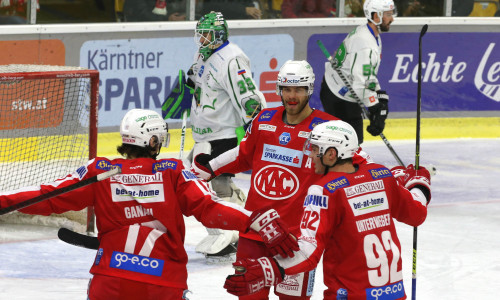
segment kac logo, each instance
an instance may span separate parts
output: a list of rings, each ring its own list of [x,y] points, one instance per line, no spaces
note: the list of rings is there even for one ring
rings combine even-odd
[[[277,165],[269,165],[258,171],[254,178],[253,183],[258,194],[271,200],[282,200],[291,197],[297,193],[299,189],[299,181],[296,175],[287,168]]]
[[[282,145],[286,145],[290,142],[291,138],[291,137],[290,133],[286,132],[284,132],[280,135],[279,139],[279,143]]]

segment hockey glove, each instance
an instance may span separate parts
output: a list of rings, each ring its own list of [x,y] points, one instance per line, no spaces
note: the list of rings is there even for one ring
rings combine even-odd
[[[370,125],[367,127],[367,131],[373,136],[380,135],[383,131],[385,127],[385,121],[389,112],[388,107],[388,103],[389,97],[385,91],[379,90],[377,93],[378,103],[368,108],[370,115],[369,117],[370,121]]]
[[[186,89],[186,77],[183,70],[179,70],[179,75],[174,83],[173,88],[168,96],[165,100],[162,105],[162,116],[165,120],[170,119],[181,119],[184,111],[187,110],[189,116],[193,94],[193,92],[191,88]]]
[[[273,209],[263,208],[256,211],[254,211],[250,217],[250,225],[249,227],[259,233],[270,253],[274,256],[279,254],[284,258],[289,257],[293,257],[294,255],[293,251],[298,251],[299,249],[298,243],[296,237],[290,233],[288,227],[280,218],[278,213]]]
[[[270,287],[279,283],[284,279],[284,269],[278,265],[278,263],[272,258],[262,257],[257,259],[242,259],[233,263],[233,268],[236,270],[235,275],[229,275],[226,279],[224,287],[229,293],[238,296],[243,296],[255,293],[266,287]]]
[[[192,168],[193,173],[197,176],[208,181],[209,181],[216,177],[216,175],[213,171],[209,163],[209,162],[213,157],[209,154],[201,153],[197,155],[196,155],[193,161]]]
[[[420,189],[425,196],[427,200],[427,204],[431,201],[431,185],[430,174],[428,170],[423,166],[419,166],[418,170],[415,169],[413,164],[410,164],[406,169],[406,174],[404,182],[405,187],[409,190],[416,188]]]
[[[398,166],[391,169],[393,176],[398,182],[400,184],[404,186],[406,173],[406,168],[401,166]]]

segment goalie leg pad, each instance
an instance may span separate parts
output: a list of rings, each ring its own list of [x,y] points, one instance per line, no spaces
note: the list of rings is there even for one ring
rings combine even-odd
[[[208,235],[196,246],[195,251],[200,253],[207,254],[215,254],[221,251],[229,245],[230,245],[233,240],[234,231],[209,228],[207,228]]]

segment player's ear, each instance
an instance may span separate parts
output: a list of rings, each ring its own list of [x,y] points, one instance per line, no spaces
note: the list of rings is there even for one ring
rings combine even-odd
[[[329,161],[334,162],[336,160],[337,156],[337,151],[334,147],[330,147],[326,152],[325,154],[326,154]]]

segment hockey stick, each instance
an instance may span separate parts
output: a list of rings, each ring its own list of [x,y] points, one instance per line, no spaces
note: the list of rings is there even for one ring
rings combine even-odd
[[[20,209],[24,208],[37,203],[63,194],[80,188],[108,178],[117,174],[121,173],[121,168],[114,168],[114,169],[73,184],[35,197],[4,208],[0,209],[0,216],[10,212]]]
[[[363,104],[362,102],[354,91],[351,85],[342,73],[338,66],[338,62],[332,57],[324,45],[320,40],[317,40],[317,43],[323,53],[331,64],[333,69],[334,69],[348,89],[351,94],[361,108],[365,116],[369,119],[370,114],[367,108]],[[379,137],[380,136],[394,157],[401,166],[405,166],[405,165],[395,151],[383,133],[380,133]]]
[[[187,117],[188,111],[186,110],[185,109],[182,113],[182,118],[181,137],[181,141],[180,146],[179,159],[181,160],[183,159],[183,155],[185,143],[186,129],[187,121]]]
[[[425,34],[427,32],[428,26],[426,23],[422,28],[420,33],[419,40],[419,53],[418,76],[417,104],[416,129],[416,145],[415,164],[415,168],[417,171],[419,167],[420,145],[420,135],[421,107],[421,88],[422,80],[421,76],[422,62],[422,38]],[[416,300],[416,280],[417,276],[416,272],[417,252],[417,236],[418,232],[417,227],[414,227],[413,234],[413,252],[412,275],[412,300]]]
[[[63,241],[67,243],[72,245],[89,249],[98,250],[99,246],[99,241],[97,237],[89,236],[75,232],[69,229],[65,228],[60,228],[58,231],[58,238]]]

